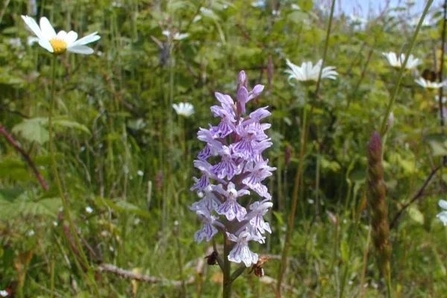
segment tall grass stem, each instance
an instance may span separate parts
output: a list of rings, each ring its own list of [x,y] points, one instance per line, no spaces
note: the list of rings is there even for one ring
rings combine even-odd
[[[386,135],[387,130],[388,126],[388,122],[389,116],[393,109],[394,104],[396,100],[400,87],[403,75],[406,70],[405,66],[406,66],[408,60],[414,46],[420,29],[432,3],[433,3],[433,0],[428,0],[426,4],[423,12],[420,18],[415,31],[413,35],[405,55],[405,59],[402,64],[399,70],[393,91],[393,92],[386,108],[386,111],[383,117],[382,123],[380,129],[380,133],[382,137]],[[385,145],[386,139],[383,139],[383,145]]]
[[[65,235],[73,238],[71,239],[67,239],[76,264],[80,272],[83,272],[90,289],[95,295],[99,295],[97,285],[93,277],[93,272],[89,264],[81,244],[73,221],[71,217],[70,206],[68,199],[63,188],[58,169],[58,164],[56,158],[56,152],[54,142],[54,127],[53,116],[55,105],[56,64],[57,56],[53,54],[51,65],[51,88],[48,118],[49,148],[51,163],[51,168],[54,178],[59,196],[60,196],[62,203],[64,219],[67,222],[70,234],[71,235]],[[75,246],[73,248],[71,244]]]

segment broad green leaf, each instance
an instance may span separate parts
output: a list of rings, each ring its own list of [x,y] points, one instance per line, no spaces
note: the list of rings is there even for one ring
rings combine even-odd
[[[422,225],[424,222],[424,215],[416,208],[418,207],[413,206],[409,206],[408,209],[408,213],[411,219],[412,219],[416,222]]]
[[[56,217],[59,209],[61,206],[61,200],[58,198],[50,198],[34,201],[30,200],[25,194],[18,199],[11,202],[11,201],[1,198],[0,199],[0,220],[9,220],[12,218],[22,215],[43,216],[47,216]]]
[[[41,145],[45,143],[49,140],[49,135],[48,131],[45,126],[47,125],[47,118],[32,118],[30,119],[25,119],[20,123],[13,127],[12,132],[20,135],[25,139],[31,142],[35,142]]]
[[[18,158],[2,158],[4,159],[0,159],[0,178],[7,178],[16,180],[27,181],[29,180],[29,170],[26,166],[25,162],[22,160]],[[1,194],[0,192],[0,196],[1,198]]]
[[[26,119],[20,123],[13,127],[12,132],[20,135],[27,140],[31,142],[35,142],[41,145],[45,143],[49,140],[48,123],[48,118],[40,118],[36,118]],[[67,128],[76,129],[84,132],[90,134],[89,129],[84,125],[74,121],[69,120],[64,117],[56,117],[53,121],[54,126],[57,128]]]
[[[338,172],[341,168],[340,164],[336,161],[332,161],[327,159],[323,156],[321,158],[321,167],[324,169],[328,169],[335,172]]]
[[[427,135],[424,139],[424,141],[428,143],[428,144],[432,150],[434,156],[443,156],[447,155],[447,136],[443,134],[429,134],[431,135]]]

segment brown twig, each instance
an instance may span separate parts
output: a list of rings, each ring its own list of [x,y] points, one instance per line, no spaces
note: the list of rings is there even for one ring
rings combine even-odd
[[[176,287],[180,287],[184,285],[190,285],[196,283],[196,279],[193,275],[186,281],[171,280],[145,275],[132,271],[120,268],[114,265],[110,264],[102,263],[97,268],[99,272],[107,272],[115,274],[122,278],[127,279],[153,284],[158,283]],[[199,258],[197,262],[195,267],[196,277],[201,278],[205,275],[205,271],[208,266],[204,258]],[[273,285],[277,283],[275,279],[265,275],[259,278],[259,281],[264,284]],[[283,289],[297,294],[299,292],[294,287],[284,284],[282,286]],[[282,256],[276,255],[264,255],[268,259],[273,259],[280,260]],[[213,252],[216,248],[210,247],[206,250],[206,254]]]
[[[25,160],[28,165],[32,170],[34,174],[41,186],[47,192],[49,188],[48,185],[38,170],[36,166],[29,155],[24,151],[13,137],[6,129],[3,125],[0,125],[0,134],[2,134],[10,145],[17,151],[20,153]]]
[[[123,278],[128,279],[140,281],[148,283],[162,283],[174,286],[175,287],[180,287],[186,284],[192,284],[195,282],[195,278],[192,275],[189,279],[185,281],[169,280],[164,279],[150,276],[123,269],[113,265],[109,264],[102,264],[97,267],[100,272],[108,272],[113,273]]]
[[[442,165],[433,169],[421,187],[418,191],[408,203],[404,204],[402,208],[398,211],[391,223],[390,225],[390,229],[393,229],[396,225],[398,220],[405,210],[418,199],[422,197],[426,188],[429,184],[429,183],[432,179],[438,170],[442,168]]]

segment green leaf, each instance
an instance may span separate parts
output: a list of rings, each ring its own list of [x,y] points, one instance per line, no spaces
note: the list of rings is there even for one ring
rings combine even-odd
[[[340,249],[341,257],[343,262],[348,263],[349,261],[349,246],[347,242],[348,241],[342,240],[340,244]]]
[[[311,11],[313,7],[313,0],[302,0],[298,2],[298,4],[301,10],[307,12]]]
[[[58,198],[47,198],[39,200],[34,201],[29,198],[27,193],[23,193],[15,200],[13,200],[9,197],[0,196],[0,220],[11,220],[11,218],[17,217],[23,215],[41,216],[45,216],[56,217],[59,210],[61,206],[61,200]]]
[[[128,202],[122,200],[114,201],[110,199],[100,198],[96,198],[95,203],[99,206],[106,207],[111,209],[118,213],[132,213],[136,215],[140,216],[144,218],[150,218],[150,214],[146,210]]]
[[[7,178],[17,180],[25,181],[29,181],[29,170],[26,166],[25,162],[23,160],[16,158],[4,158],[0,160],[0,178]],[[1,198],[1,194],[0,192],[0,196]]]
[[[341,165],[336,161],[332,161],[328,159],[323,156],[321,158],[321,167],[324,169],[328,169],[334,172],[336,172],[340,171],[341,167]]]
[[[79,130],[84,132],[88,134],[90,134],[90,132],[88,128],[84,125],[74,121],[69,120],[65,118],[55,118],[54,122],[53,122],[55,126],[59,126],[63,128],[71,128]]]
[[[20,135],[27,140],[31,142],[35,142],[41,145],[45,144],[49,139],[49,133],[47,129],[48,123],[48,118],[37,117],[37,118],[26,119],[12,128],[12,132]],[[69,120],[65,117],[56,117],[53,121],[54,126],[57,128],[67,128],[76,129],[84,132],[90,134],[89,130],[86,126],[74,121]]]
[[[412,219],[416,222],[422,225],[423,223],[424,225],[424,215],[416,208],[418,207],[413,206],[409,206],[408,209],[408,213],[411,219]]]
[[[432,150],[434,156],[443,156],[447,155],[447,136],[443,134],[429,134],[431,135],[427,135],[424,139],[424,141],[428,143],[428,144]]]
[[[276,220],[278,224],[278,226],[282,226],[281,227],[285,225],[285,220],[284,222],[283,215],[284,217],[283,213],[275,211],[272,211],[272,213]]]
[[[31,142],[35,142],[41,145],[45,144],[49,139],[49,135],[48,131],[45,127],[48,121],[47,118],[42,118],[37,118],[26,119],[20,123],[13,127],[12,132],[20,135],[25,139]]]

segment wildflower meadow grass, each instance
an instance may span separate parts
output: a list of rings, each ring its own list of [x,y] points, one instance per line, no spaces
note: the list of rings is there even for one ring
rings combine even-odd
[[[445,47],[447,7],[427,1],[423,12],[417,11],[411,1],[402,1],[399,8],[385,7],[378,15],[348,15],[334,9],[336,1],[250,1],[130,1],[67,1],[62,4],[35,0],[19,0],[0,3],[0,297],[443,297],[447,291],[447,177],[444,173],[447,164]]]

